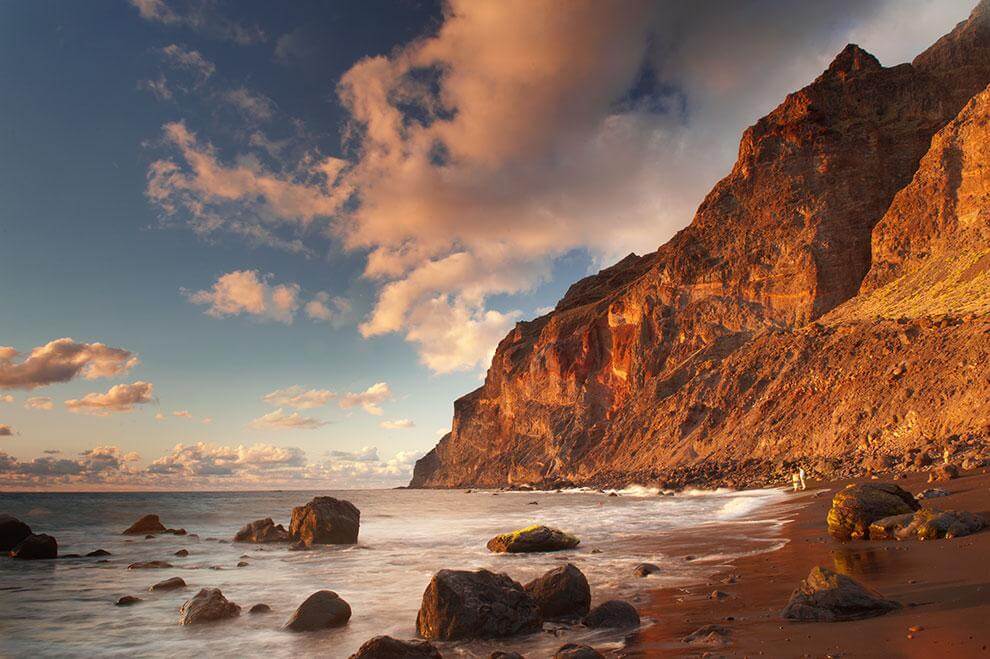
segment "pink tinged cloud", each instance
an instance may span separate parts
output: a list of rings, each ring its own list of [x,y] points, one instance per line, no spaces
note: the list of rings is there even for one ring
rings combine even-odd
[[[0,437],[9,437],[14,435],[14,430],[10,425],[4,424],[0,424]]]
[[[15,399],[12,395],[8,394],[3,394],[5,395],[0,395],[0,403],[13,403]]]
[[[99,416],[105,416],[115,413],[124,413],[133,411],[135,405],[142,405],[153,401],[153,385],[147,382],[140,381],[130,384],[121,384],[113,386],[105,393],[90,393],[80,399],[65,400],[65,406],[70,412],[81,413]]]
[[[264,402],[274,406],[282,406],[300,409],[311,409],[321,407],[325,405],[337,395],[333,392],[325,389],[311,389],[307,390],[300,386],[295,385],[271,392],[261,397]]]
[[[54,402],[51,397],[41,396],[36,396],[27,398],[24,405],[25,409],[36,410],[52,410],[54,407]]]
[[[415,423],[411,420],[407,419],[400,419],[396,420],[387,420],[379,423],[379,427],[389,430],[409,429],[415,427]]]
[[[304,416],[297,412],[285,413],[282,408],[278,409],[253,420],[249,423],[249,427],[258,430],[314,430],[329,424],[329,422],[315,418]]]
[[[380,382],[371,386],[363,392],[353,393],[348,393],[341,397],[339,404],[340,408],[345,409],[350,409],[356,407],[360,407],[366,412],[373,415],[379,416],[383,414],[383,409],[379,406],[383,403],[392,399],[392,392],[390,386],[384,382]]]
[[[208,307],[205,313],[217,318],[244,314],[258,319],[291,324],[299,304],[298,300],[300,288],[297,284],[270,284],[271,275],[261,275],[256,271],[232,271],[220,276],[210,289],[191,292],[183,290],[190,302]]]
[[[125,373],[139,363],[137,357],[129,351],[118,348],[109,347],[101,343],[79,343],[70,338],[61,338],[35,348],[23,360],[15,361],[21,354],[13,348],[0,346],[0,389],[31,389],[57,383],[67,382],[77,377],[92,379],[111,377]]]

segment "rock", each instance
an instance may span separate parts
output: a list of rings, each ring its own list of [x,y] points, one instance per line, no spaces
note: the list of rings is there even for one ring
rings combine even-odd
[[[928,499],[949,496],[951,493],[946,490],[939,488],[928,488],[919,493],[916,497],[918,499]]]
[[[63,554],[58,558],[67,559],[79,558],[83,557],[79,554],[75,553],[67,553],[69,554]]]
[[[441,570],[435,574],[424,593],[417,619],[417,630],[420,636],[432,640],[450,640],[505,637],[538,631],[542,625],[539,606],[534,598],[519,584],[506,575],[481,569],[474,571]]]
[[[728,593],[718,590],[713,591],[707,596],[709,600],[721,601],[729,598],[730,596]]]
[[[690,645],[713,647],[720,647],[730,644],[731,631],[727,628],[723,626],[715,624],[711,624],[700,628],[682,639],[683,643]]]
[[[136,604],[142,601],[141,598],[136,597],[128,595],[129,596],[122,596],[115,602],[115,606],[128,606]]]
[[[501,534],[488,541],[487,547],[491,552],[500,553],[521,553],[554,551],[571,549],[577,546],[581,540],[560,530],[540,525],[534,525],[517,531]]]
[[[489,655],[489,659],[525,659],[525,657],[519,653],[512,651],[494,651]]]
[[[654,564],[648,563],[640,563],[633,568],[634,575],[638,577],[648,577],[648,576],[661,573],[660,567]]]
[[[348,622],[351,616],[351,607],[333,591],[321,590],[312,594],[298,607],[284,626],[287,630],[299,632],[313,631],[343,626]]]
[[[403,641],[387,636],[376,636],[363,644],[349,659],[441,659],[442,656],[435,646],[428,642],[419,640]]]
[[[584,574],[573,564],[568,563],[564,566],[553,569],[526,584],[524,588],[535,600],[540,610],[543,620],[562,620],[579,618],[589,612],[591,599],[590,587]]]
[[[876,540],[891,539],[902,540],[917,536],[918,540],[949,539],[969,535],[986,527],[986,519],[973,513],[961,511],[939,511],[928,509],[922,509],[912,514],[894,516],[875,521],[870,527],[870,539]]]
[[[127,569],[165,569],[172,568],[173,565],[165,561],[156,560],[154,561],[148,561],[136,562],[129,565]]]
[[[0,551],[9,551],[15,547],[32,534],[30,527],[18,519],[8,514],[0,514]]]
[[[141,535],[162,533],[168,530],[161,522],[158,515],[152,514],[147,514],[139,519],[123,532],[124,535]]]
[[[147,540],[154,539],[158,536],[156,536],[152,534],[147,534],[149,535],[145,535],[144,539]]]
[[[913,461],[913,465],[917,468],[923,468],[931,465],[933,461],[931,457],[928,453],[922,451],[915,456]]]
[[[188,585],[186,583],[181,577],[173,577],[157,583],[149,587],[149,591],[166,591],[184,588]]]
[[[234,541],[239,542],[259,543],[286,542],[289,540],[289,532],[280,524],[276,525],[271,518],[266,518],[251,522],[239,530],[235,536]]]
[[[899,608],[899,603],[888,599],[845,575],[835,573],[823,567],[815,567],[794,592],[781,614],[784,619],[799,621],[833,622],[866,618],[883,615]]]
[[[16,546],[10,552],[10,557],[17,559],[26,560],[55,559],[58,555],[58,546],[55,538],[46,534],[31,534],[25,538]]]
[[[959,477],[959,468],[953,464],[942,464],[933,468],[929,475],[928,482],[935,482],[952,480]]]
[[[882,518],[912,512],[920,507],[911,494],[894,484],[877,482],[850,485],[837,493],[833,498],[832,507],[827,516],[828,532],[837,539],[863,538],[868,534],[871,523]]]
[[[240,568],[242,567],[246,567],[250,565],[248,562],[244,561],[239,561],[236,566],[236,567]]]
[[[100,557],[113,555],[110,552],[103,549],[97,549],[86,554],[85,557]]]
[[[590,646],[572,643],[568,643],[560,647],[553,656],[553,659],[603,659],[603,655]]]
[[[301,542],[307,546],[318,544],[356,544],[358,537],[360,518],[360,511],[350,502],[329,497],[317,497],[305,505],[293,509],[289,532],[291,540]]]
[[[251,607],[248,612],[253,615],[260,614],[270,613],[272,610],[270,606],[263,603],[259,603],[252,606]]]
[[[633,628],[640,626],[640,618],[638,613],[632,605],[624,601],[618,600],[609,600],[592,609],[582,622],[585,626],[593,628]]]
[[[185,557],[189,556],[189,552],[188,550],[183,548],[183,549],[178,550],[172,555],[179,557]]]
[[[184,603],[180,608],[179,625],[203,624],[240,616],[241,607],[227,600],[218,588],[203,588],[194,597]]]

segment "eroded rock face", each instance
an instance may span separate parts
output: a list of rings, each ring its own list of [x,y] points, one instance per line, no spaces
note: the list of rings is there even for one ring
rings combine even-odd
[[[9,551],[15,547],[32,533],[30,527],[18,519],[8,514],[0,514],[0,551]]]
[[[287,631],[306,632],[343,626],[349,621],[352,612],[349,604],[333,591],[322,590],[312,594],[298,607],[284,627]]]
[[[790,620],[813,622],[835,622],[873,617],[886,614],[901,607],[898,602],[890,600],[845,575],[835,573],[823,567],[815,567],[795,591],[781,614],[783,618]]]
[[[357,542],[360,520],[360,511],[350,502],[329,497],[317,497],[305,505],[293,508],[289,533],[291,541],[299,542],[308,547],[315,544],[353,544]]]
[[[538,631],[542,625],[539,607],[535,599],[519,584],[506,575],[481,569],[474,571],[440,570],[433,578],[425,591],[417,619],[417,630],[420,636],[430,640],[450,640],[506,637]]]
[[[435,646],[428,642],[419,640],[405,641],[398,640],[388,636],[377,636],[364,643],[355,653],[351,655],[349,659],[441,659],[442,656]]]
[[[536,600],[543,620],[563,620],[579,618],[589,612],[591,599],[590,587],[584,574],[573,564],[568,563],[564,566],[553,569],[526,584],[524,589]]]
[[[235,536],[234,541],[237,542],[258,543],[287,542],[289,539],[289,532],[280,524],[276,525],[271,518],[266,518],[251,522],[240,529]]]
[[[497,553],[523,553],[557,551],[575,548],[580,543],[579,539],[560,530],[540,525],[536,525],[493,537],[487,544],[488,550]]]
[[[14,547],[9,553],[12,558],[24,560],[54,559],[58,557],[58,545],[55,538],[46,534],[30,534]]]
[[[848,486],[833,497],[832,507],[827,516],[828,531],[834,538],[842,540],[867,537],[872,523],[883,518],[910,513],[921,508],[912,495],[898,486],[891,483],[864,483]]]
[[[200,590],[196,595],[180,607],[179,625],[190,625],[214,622],[239,616],[242,608],[234,603],[227,600],[218,588],[206,588]]]

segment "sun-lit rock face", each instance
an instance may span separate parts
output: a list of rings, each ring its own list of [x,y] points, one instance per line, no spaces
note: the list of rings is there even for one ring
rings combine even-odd
[[[986,94],[966,103],[990,83],[990,28],[985,1],[958,27],[911,63],[886,69],[858,46],[848,45],[821,76],[744,132],[735,167],[704,199],[692,223],[652,255],[626,257],[616,265],[573,285],[552,313],[518,326],[500,343],[483,387],[456,401],[452,432],[416,466],[413,486],[492,485],[558,479],[588,481],[608,475],[656,473],[669,466],[706,460],[840,455],[867,437],[896,446],[932,433],[963,430],[975,400],[965,362],[987,356],[987,318],[929,319],[933,314],[986,313],[986,300],[968,303],[989,269],[986,203]],[[968,289],[954,279],[931,308],[924,301],[940,270],[898,292],[898,314],[878,312],[878,294],[926,268],[933,255],[957,252],[966,246]]]

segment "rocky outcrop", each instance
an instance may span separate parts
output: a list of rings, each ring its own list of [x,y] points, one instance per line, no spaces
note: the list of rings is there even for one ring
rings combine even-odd
[[[259,543],[285,542],[290,539],[289,532],[280,524],[276,525],[271,518],[265,518],[251,522],[240,529],[234,537],[234,542]]]
[[[590,587],[584,574],[573,564],[569,564],[553,569],[526,584],[524,588],[536,601],[543,619],[553,621],[577,619],[589,612],[591,599]]]
[[[24,560],[53,559],[58,558],[58,545],[55,538],[46,534],[30,534],[14,547],[10,552],[12,558]]]
[[[352,613],[349,604],[336,593],[328,590],[321,590],[310,595],[294,612],[284,626],[286,630],[301,632],[315,631],[347,625]]]
[[[579,539],[560,530],[540,525],[536,525],[496,536],[489,540],[486,546],[491,552],[500,553],[525,553],[555,551],[570,549],[574,548],[580,543]]]
[[[12,549],[20,543],[32,533],[29,526],[13,516],[6,514],[0,514],[0,551],[8,551]]]
[[[599,605],[590,611],[588,615],[583,618],[582,622],[585,626],[595,628],[634,628],[640,626],[640,617],[635,607],[625,601],[617,600],[610,600]]]
[[[518,325],[498,346],[483,387],[455,401],[452,431],[416,465],[413,487],[459,487],[568,480],[581,483],[661,477],[673,468],[698,464],[745,465],[747,461],[816,460],[824,472],[833,459],[864,466],[878,454],[900,454],[932,437],[987,433],[985,407],[990,381],[974,368],[990,359],[986,333],[990,326],[990,253],[984,192],[987,178],[986,98],[973,98],[990,83],[990,8],[982,1],[971,17],[911,63],[887,68],[857,46],[846,47],[823,74],[745,132],[734,168],[704,199],[692,223],[652,255],[627,257],[614,266],[573,285],[551,314]]]
[[[307,504],[293,509],[289,531],[290,539],[307,547],[317,544],[353,544],[357,542],[360,522],[360,512],[354,505],[347,501],[324,496],[315,498]]]
[[[815,567],[795,591],[781,614],[784,619],[811,622],[835,622],[873,617],[885,614],[897,609],[901,606],[898,602],[890,600],[845,575],[835,573],[823,567]]]
[[[177,529],[167,528],[161,521],[158,515],[154,514],[148,514],[143,516],[122,533],[125,535],[150,535],[163,534],[186,535],[185,529]]]
[[[191,625],[209,623],[240,616],[241,607],[227,600],[218,588],[206,588],[200,590],[194,597],[184,603],[180,608],[179,625]]]
[[[435,646],[428,642],[419,640],[405,641],[398,640],[389,636],[377,636],[364,643],[349,659],[441,659],[442,656]]]
[[[837,539],[844,540],[867,537],[872,523],[882,518],[909,513],[919,509],[920,505],[910,493],[891,483],[865,483],[846,486],[833,497],[832,506],[827,516],[827,525],[830,535]]]
[[[482,569],[474,571],[441,570],[435,574],[423,595],[421,607],[417,616],[417,630],[420,636],[430,640],[452,640],[505,637],[538,631],[542,625],[539,607],[535,599],[518,583],[505,574],[498,574]]]
[[[914,537],[920,540],[949,539],[969,535],[981,530],[987,526],[986,520],[980,515],[963,511],[940,511],[923,509],[910,514],[897,515],[876,520],[869,526],[869,538],[876,540],[895,539],[902,540]]]

